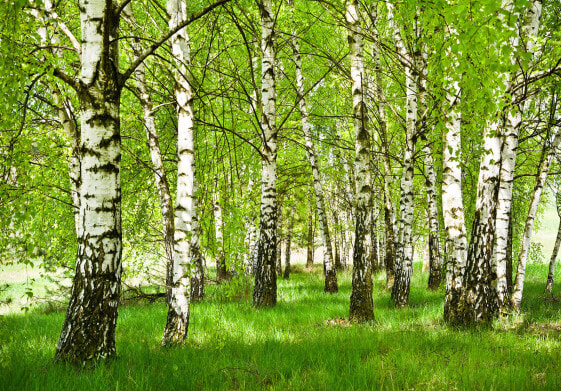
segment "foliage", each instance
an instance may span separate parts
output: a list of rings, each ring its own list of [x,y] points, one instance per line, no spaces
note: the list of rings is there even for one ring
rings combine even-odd
[[[190,332],[185,347],[164,350],[160,345],[161,327],[167,314],[164,303],[121,307],[117,330],[119,359],[100,363],[89,369],[81,370],[51,360],[63,315],[62,311],[45,314],[36,311],[25,315],[7,315],[1,321],[0,333],[11,338],[2,340],[4,366],[0,366],[0,389],[139,389],[185,388],[208,389],[342,389],[409,389],[430,390],[453,389],[558,389],[561,385],[559,377],[559,333],[558,290],[551,300],[541,296],[546,269],[545,265],[531,265],[528,270],[527,300],[521,315],[506,322],[498,322],[493,329],[470,331],[451,329],[441,323],[443,295],[425,290],[426,274],[419,273],[421,265],[415,264],[410,309],[396,312],[388,306],[389,295],[381,279],[375,277],[374,292],[376,322],[366,325],[353,325],[333,321],[347,316],[348,306],[346,298],[350,292],[350,274],[344,272],[339,280],[341,295],[329,297],[322,293],[322,277],[315,274],[291,274],[291,280],[280,280],[280,303],[276,308],[255,311],[248,300],[225,301],[211,293],[206,301],[193,304]],[[208,286],[209,292],[222,286]]]

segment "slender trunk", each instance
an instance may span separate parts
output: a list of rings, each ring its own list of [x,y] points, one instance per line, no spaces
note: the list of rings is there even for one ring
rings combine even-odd
[[[341,257],[341,252],[343,252],[343,243],[339,242],[340,235],[337,235],[340,231],[338,214],[334,207],[333,213],[334,231],[334,241],[333,239],[334,247],[334,262],[336,270],[342,270]]]
[[[323,262],[324,263],[325,277],[324,291],[328,293],[334,293],[338,292],[338,288],[335,264],[333,259],[331,238],[330,235],[326,210],[324,192],[318,163],[312,139],[311,128],[308,111],[304,94],[304,82],[302,68],[302,64],[298,39],[293,31],[292,38],[292,44],[296,75],[296,87],[297,97],[299,104],[299,110],[301,115],[302,127],[305,139],[308,158],[312,171],[313,187],[315,196],[317,213],[320,224],[320,229],[324,253]]]
[[[561,243],[561,192],[557,192],[556,199],[558,216],[560,217],[560,221],[559,223],[558,230],[555,243],[552,254],[550,259],[548,276],[545,289],[545,292],[550,293],[552,292],[554,282],[555,268],[556,259],[558,254]]]
[[[262,132],[262,177],[261,200],[260,230],[257,255],[257,268],[255,276],[255,286],[253,296],[253,304],[258,307],[275,305],[277,298],[277,276],[275,267],[277,236],[276,228],[277,198],[276,190],[277,184],[277,146],[276,111],[276,97],[274,65],[275,61],[274,40],[274,17],[271,0],[264,0],[259,3],[262,32],[261,47],[263,55],[262,62],[262,119],[261,124]]]
[[[390,155],[390,150],[387,138],[386,100],[383,88],[381,60],[380,51],[381,43],[377,27],[378,17],[376,5],[373,5],[373,10],[374,33],[376,38],[376,42],[373,46],[373,58],[375,75],[376,95],[376,113],[379,125],[380,140],[382,152],[384,187],[383,191],[384,201],[385,243],[384,262],[386,269],[386,289],[390,290],[393,288],[395,276],[395,220],[391,194],[392,173]]]
[[[213,197],[213,204],[215,228],[216,250],[216,279],[218,283],[229,279],[229,275],[226,268],[224,246],[224,237],[223,232],[224,224],[222,214],[222,207],[220,201],[220,196],[218,186],[218,177],[215,177],[215,187]]]
[[[426,187],[428,210],[428,217],[429,227],[428,244],[429,266],[430,270],[429,274],[428,287],[431,290],[437,290],[442,282],[442,260],[440,238],[439,230],[440,231],[438,215],[436,187],[436,171],[434,170],[431,145],[425,139],[424,151],[425,155]]]
[[[164,168],[162,155],[157,134],[152,100],[148,90],[145,73],[145,64],[140,64],[134,74],[139,93],[138,97],[142,108],[143,113],[144,125],[154,172],[155,180],[158,191],[162,216],[162,224],[164,235],[164,246],[166,257],[166,299],[169,304],[173,274],[173,267],[174,213],[173,204],[166,173]],[[132,41],[132,46],[135,56],[139,56],[142,52],[142,47],[138,39]],[[126,9],[126,16],[135,24],[134,15]]]
[[[388,2],[388,18],[393,34],[393,38],[396,49],[403,63],[406,82],[406,98],[407,102],[406,125],[406,142],[404,154],[404,162],[400,188],[400,215],[396,255],[395,260],[395,280],[391,296],[397,308],[408,306],[413,253],[412,236],[413,210],[414,212],[413,197],[414,157],[416,140],[417,92],[418,73],[413,66],[413,59],[407,51],[398,26],[393,15],[394,5]]]
[[[276,248],[277,246],[276,255],[276,272],[279,277],[282,273],[282,221],[283,223],[282,216],[282,205],[279,201],[277,212],[277,241]]]
[[[285,260],[284,279],[289,279],[290,275],[290,268],[291,248],[291,244],[293,225],[293,214],[291,213],[288,223],[287,232],[286,243]]]
[[[460,163],[461,159],[461,112],[459,111],[461,95],[460,82],[448,76],[446,80],[448,92],[446,98],[448,105],[445,115],[446,119],[446,128],[443,138],[443,156],[442,203],[443,218],[446,236],[446,289],[444,309],[444,320],[453,324],[458,323],[457,311],[461,294],[463,290],[463,280],[467,257],[467,243],[461,179],[462,175]],[[457,33],[452,28],[449,32],[452,38],[457,41]],[[456,59],[454,65],[458,64]]]
[[[120,163],[120,119],[119,115],[121,87],[117,71],[118,63],[118,20],[115,16],[115,3],[103,0],[80,1],[82,41],[82,58],[78,97],[81,108],[81,132],[80,149],[82,158],[81,171],[80,208],[81,229],[78,239],[78,250],[75,273],[68,307],[55,355],[56,359],[80,362],[115,356],[115,328],[117,320],[122,267],[121,258],[122,253]]]
[[[512,214],[513,212],[513,208],[511,208],[510,211],[508,233],[508,238],[506,256],[506,284],[508,295],[508,297],[511,297],[513,289],[513,218]]]
[[[177,104],[178,137],[177,142],[178,154],[177,195],[174,219],[175,228],[174,237],[174,250],[171,292],[166,323],[162,340],[162,345],[170,345],[182,343],[185,339],[188,330],[190,310],[190,301],[195,300],[200,293],[200,284],[202,280],[196,269],[202,264],[198,239],[198,223],[197,216],[195,154],[194,135],[193,95],[189,79],[190,53],[188,31],[185,27],[171,38],[172,53],[175,57],[176,67],[174,72],[175,84],[175,96]],[[168,27],[173,28],[187,18],[186,4],[181,0],[167,0],[167,10],[170,18]]]
[[[309,203],[308,223],[307,246],[307,268],[311,269],[313,267],[314,249],[313,221],[313,210],[314,210],[311,199],[311,195],[310,194]]]
[[[254,252],[255,242],[255,229],[254,224],[250,221],[245,222],[246,231],[245,246],[246,250],[244,253],[243,258],[244,270],[246,275],[252,274],[253,263],[254,255],[253,257]]]
[[[497,302],[500,313],[505,314],[509,312],[511,303],[509,295],[507,279],[508,237],[509,224],[511,212],[513,181],[518,143],[518,136],[522,119],[523,103],[516,104],[514,103],[520,101],[525,89],[512,90],[520,78],[517,73],[502,75],[506,81],[506,91],[505,95],[510,96],[510,105],[505,108],[505,124],[503,142],[501,154],[500,181],[497,204],[494,255],[494,262],[496,269],[496,280],[494,288],[497,296]],[[532,53],[541,14],[541,0],[534,1],[523,24],[523,33],[528,35],[523,48],[528,52]],[[514,50],[519,46],[521,38],[516,34],[509,43]],[[505,0],[503,6],[507,11],[514,12],[513,1]],[[511,64],[515,65],[517,61],[513,51],[510,60]],[[519,16],[515,12],[513,16]]]
[[[370,164],[370,137],[367,126],[367,110],[364,91],[365,74],[363,62],[362,41],[358,0],[347,0],[346,5],[346,20],[348,27],[348,40],[350,45],[353,111],[355,134],[355,172],[356,192],[355,215],[355,237],[353,257],[352,290],[350,300],[350,311],[349,318],[354,321],[363,322],[374,320],[372,293],[372,279],[369,265],[368,252],[366,240],[369,227],[369,213],[368,208],[371,195],[371,189],[369,169]]]
[[[538,175],[530,203],[527,219],[526,220],[524,232],[518,258],[517,270],[512,297],[511,298],[513,309],[519,312],[521,308],[525,276],[527,257],[534,221],[544,184],[546,180],[550,165],[557,151],[556,150],[561,140],[561,133],[558,129],[554,129],[555,134],[549,152],[539,167]],[[543,149],[546,149],[545,144]]]

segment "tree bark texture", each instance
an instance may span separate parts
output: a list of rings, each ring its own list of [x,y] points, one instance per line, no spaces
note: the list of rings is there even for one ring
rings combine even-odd
[[[82,158],[81,170],[80,215],[81,232],[78,238],[78,253],[70,299],[55,356],[59,360],[81,362],[115,356],[115,335],[122,269],[121,256],[122,251],[120,161],[121,156],[120,121],[119,113],[121,87],[117,71],[118,61],[118,20],[115,16],[115,3],[103,0],[81,0],[80,4],[82,41],[82,57],[78,96],[81,108],[81,130],[80,151]]]
[[[201,288],[202,280],[197,270],[202,263],[199,245],[196,189],[197,185],[196,178],[194,132],[193,94],[189,78],[190,55],[189,40],[187,29],[183,28],[171,38],[172,53],[175,58],[176,68],[174,72],[175,84],[175,96],[177,104],[178,137],[177,142],[178,154],[177,195],[174,222],[175,226],[174,239],[174,257],[171,290],[167,319],[162,340],[162,345],[172,345],[182,343],[185,339],[189,325],[190,303],[196,296],[201,294]],[[173,28],[187,18],[186,2],[180,0],[167,0],[167,11],[169,15],[169,27]]]
[[[413,247],[412,243],[413,235],[412,229],[414,208],[413,199],[414,158],[416,141],[417,97],[418,72],[414,66],[412,56],[408,53],[401,35],[400,30],[393,14],[395,5],[388,3],[388,21],[393,33],[393,38],[396,50],[404,67],[406,90],[407,111],[406,116],[406,140],[403,169],[400,188],[400,215],[395,263],[395,280],[391,296],[397,308],[408,306],[409,293],[412,270]]]
[[[445,115],[446,119],[446,128],[443,138],[443,169],[441,190],[442,194],[442,204],[443,218],[446,237],[446,289],[444,309],[444,321],[457,324],[457,311],[461,294],[463,289],[463,280],[467,257],[467,241],[464,210],[462,189],[461,154],[461,115],[460,108],[461,90],[458,79],[448,75],[446,82],[448,92],[446,96],[447,104]],[[457,32],[451,28],[449,33],[452,38],[457,41]],[[459,64],[456,59],[455,64]]]
[[[292,214],[292,212],[288,218],[288,222],[286,242],[285,259],[284,279],[289,279],[290,275],[290,273],[291,245],[293,225],[293,221],[294,219]]]
[[[264,0],[259,3],[262,32],[261,42],[262,58],[262,76],[261,80],[262,86],[262,116],[261,120],[262,136],[262,177],[261,200],[260,230],[257,255],[257,267],[255,277],[255,286],[253,296],[253,305],[257,307],[274,306],[277,300],[277,277],[275,263],[276,259],[277,229],[277,143],[275,73],[274,69],[275,61],[274,38],[275,38],[274,27],[275,23],[271,0]]]
[[[356,191],[355,214],[355,238],[353,256],[352,289],[350,300],[350,320],[360,322],[374,321],[372,293],[372,279],[369,264],[367,242],[367,232],[369,228],[369,213],[368,208],[371,195],[370,172],[370,137],[367,125],[367,110],[364,91],[365,75],[363,61],[363,49],[360,22],[360,15],[357,0],[348,0],[346,4],[346,20],[348,28],[348,40],[350,45],[353,112],[353,116],[355,132],[355,173]]]

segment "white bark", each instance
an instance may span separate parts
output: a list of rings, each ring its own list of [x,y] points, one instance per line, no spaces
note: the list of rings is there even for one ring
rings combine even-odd
[[[319,167],[312,137],[312,127],[310,121],[304,93],[304,82],[302,68],[302,62],[299,47],[299,41],[293,28],[292,37],[292,45],[294,58],[296,77],[296,90],[303,131],[305,140],[308,158],[312,170],[313,186],[316,203],[316,208],[319,221],[324,254],[323,259],[325,274],[325,280],[324,291],[330,293],[335,293],[338,291],[336,271],[332,253],[332,245],[325,205],[325,200]]]
[[[177,142],[178,154],[177,195],[175,212],[174,259],[172,274],[172,285],[167,320],[162,341],[163,345],[177,344],[184,341],[189,325],[190,302],[193,291],[191,284],[198,277],[196,269],[202,269],[202,263],[199,245],[196,193],[196,180],[194,130],[193,95],[189,78],[190,54],[188,31],[184,28],[171,37],[170,41],[176,65],[174,76],[176,84],[174,92],[177,104],[178,138]],[[170,29],[174,28],[187,18],[186,2],[182,0],[167,0],[167,9]]]
[[[78,254],[71,296],[61,335],[57,347],[56,358],[74,361],[84,361],[115,355],[115,330],[120,292],[122,240],[121,235],[120,138],[119,111],[121,87],[116,69],[118,65],[118,20],[114,18],[115,4],[104,0],[81,0],[80,5],[82,40],[82,59],[78,95],[81,107],[81,144],[82,162],[81,166],[80,217],[82,228],[78,241]]]
[[[501,154],[500,183],[497,202],[496,229],[494,253],[494,262],[496,266],[497,281],[495,286],[499,309],[503,314],[509,311],[509,301],[507,285],[507,256],[509,224],[511,212],[513,179],[516,162],[516,154],[518,143],[518,135],[522,118],[523,103],[516,104],[525,92],[521,89],[511,91],[521,75],[517,74],[503,74],[502,78],[505,82],[507,96],[511,96],[510,105],[506,107],[506,117],[503,142]],[[528,35],[524,37],[526,44],[523,48],[531,54],[536,39],[541,11],[541,0],[533,2],[523,25],[523,32]],[[517,35],[509,40],[513,51],[510,59],[511,65],[516,63],[515,51],[518,47],[521,38]],[[514,9],[512,0],[505,0],[503,7],[510,12]],[[513,14],[513,17],[518,17],[518,14]]]
[[[369,209],[371,194],[370,171],[370,137],[367,125],[367,110],[364,90],[366,81],[363,60],[363,48],[360,21],[360,15],[357,0],[348,0],[346,4],[346,20],[348,28],[348,39],[350,46],[353,114],[355,133],[355,172],[356,192],[355,215],[355,238],[353,256],[352,291],[350,301],[350,319],[361,322],[374,320],[373,309],[371,271],[369,265],[367,235],[369,228]]]
[[[376,102],[375,106],[377,119],[379,124],[380,140],[382,151],[382,155],[384,182],[384,218],[386,234],[386,241],[384,257],[384,263],[386,267],[386,289],[390,291],[393,287],[395,275],[395,252],[396,232],[394,211],[391,194],[392,176],[392,170],[390,156],[390,150],[387,138],[386,99],[383,88],[382,78],[383,74],[381,64],[380,50],[381,42],[376,24],[378,21],[378,16],[376,4],[373,4],[373,13],[372,17],[374,25],[373,28],[376,40],[373,46],[373,57],[375,77],[375,82]]]
[[[275,22],[271,0],[264,0],[259,4],[261,19],[262,35],[261,39],[262,61],[261,93],[262,113],[261,123],[262,161],[261,213],[260,220],[260,229],[257,256],[257,268],[255,276],[255,286],[252,303],[256,306],[272,306],[276,304],[277,295],[276,270],[275,266],[277,234],[276,230],[277,216],[277,144],[276,111],[275,62],[275,53],[274,42],[275,38],[274,27]]]
[[[148,86],[145,73],[145,64],[143,63],[138,66],[134,74],[139,94],[138,96],[143,112],[144,125],[157,188],[160,201],[160,205],[162,217],[162,225],[164,236],[164,247],[166,255],[166,298],[169,303],[171,293],[174,247],[174,214],[173,203],[165,170],[157,132],[152,100],[148,90]],[[132,46],[135,56],[139,56],[142,52],[142,48],[139,39],[132,40]],[[127,17],[133,25],[137,23],[129,6],[125,11]]]
[[[520,311],[521,307],[525,277],[527,258],[535,217],[544,185],[546,181],[550,165],[557,152],[557,148],[561,141],[561,135],[559,128],[555,128],[553,139],[551,143],[550,149],[546,157],[540,166],[530,204],[518,257],[518,263],[516,277],[511,301],[513,307],[516,311]]]
[[[408,305],[410,282],[412,271],[413,248],[412,241],[412,228],[414,207],[413,202],[413,188],[414,160],[416,137],[417,101],[417,91],[418,75],[413,66],[413,58],[407,51],[394,15],[394,7],[393,3],[387,3],[389,25],[393,32],[393,41],[404,67],[406,86],[406,104],[407,108],[406,119],[406,142],[404,154],[404,162],[400,188],[400,217],[398,227],[398,237],[396,245],[395,270],[396,272],[392,295],[396,307],[404,307]]]
[[[459,109],[461,91],[458,80],[447,77],[447,100],[448,104],[446,116],[446,130],[443,136],[443,167],[442,192],[442,206],[446,236],[446,251],[447,255],[446,276],[446,290],[444,310],[444,320],[450,322],[455,322],[456,312],[462,290],[467,254],[467,241],[464,212],[461,177],[462,176],[460,163],[461,159],[461,113]],[[450,35],[457,40],[455,31],[451,30]]]

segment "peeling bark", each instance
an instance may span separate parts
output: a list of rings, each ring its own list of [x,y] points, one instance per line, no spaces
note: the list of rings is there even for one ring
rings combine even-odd
[[[81,155],[80,224],[82,228],[78,238],[78,253],[70,300],[56,352],[55,359],[81,362],[115,356],[115,334],[122,268],[121,257],[122,250],[120,164],[120,118],[119,113],[121,87],[117,71],[118,61],[118,20],[115,16],[115,3],[102,0],[81,0],[80,5],[82,40],[82,58],[78,97],[81,107],[81,136],[80,145]]]
[[[394,5],[387,2],[388,12],[388,20],[393,33],[393,38],[396,49],[404,66],[407,108],[406,119],[406,138],[403,169],[400,188],[400,215],[395,258],[395,279],[391,296],[397,308],[408,306],[410,283],[412,271],[413,249],[412,241],[413,237],[412,232],[413,214],[414,210],[413,199],[414,160],[416,139],[417,101],[417,94],[418,74],[413,65],[413,58],[407,51],[394,15]]]
[[[276,306],[277,296],[277,277],[275,263],[276,259],[277,231],[277,144],[275,72],[274,68],[275,60],[274,42],[275,38],[274,25],[275,23],[271,0],[263,0],[259,5],[261,20],[262,35],[261,39],[262,61],[262,76],[261,80],[262,86],[262,116],[261,120],[262,136],[262,177],[261,200],[260,230],[257,255],[257,264],[255,276],[255,286],[253,296],[253,305],[259,307]]]
[[[367,125],[367,110],[364,91],[365,75],[363,61],[363,50],[360,21],[360,16],[357,0],[348,0],[346,4],[346,20],[348,28],[348,40],[350,45],[353,112],[355,135],[355,170],[356,192],[355,215],[355,236],[353,256],[352,289],[350,300],[350,310],[349,317],[351,321],[365,322],[374,320],[373,308],[371,268],[369,266],[368,251],[366,239],[369,228],[369,215],[368,206],[370,205],[371,189],[369,168],[370,164],[370,137]]]

